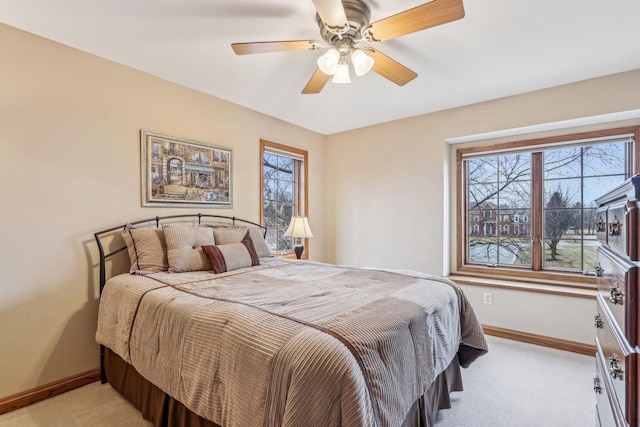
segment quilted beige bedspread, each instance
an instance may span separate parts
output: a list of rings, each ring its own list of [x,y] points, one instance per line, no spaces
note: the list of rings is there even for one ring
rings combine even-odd
[[[108,282],[102,293],[96,339],[134,366],[144,377],[200,415],[224,426],[399,426],[413,402],[424,393],[435,378],[458,353],[461,365],[466,366],[487,350],[483,334],[471,307],[458,287],[447,280],[411,272],[402,273],[369,269],[358,269],[308,262],[262,259],[262,265],[216,275],[206,272],[172,274],[156,273],[147,276],[119,275]]]

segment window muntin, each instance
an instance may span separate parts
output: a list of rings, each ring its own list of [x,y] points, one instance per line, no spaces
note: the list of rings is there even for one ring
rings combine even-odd
[[[593,199],[607,189],[615,186],[631,175],[630,154],[634,144],[633,138],[626,136],[577,143],[571,141],[563,145],[554,141],[554,147],[541,145],[526,152],[519,144],[517,152],[510,152],[496,146],[490,148],[501,150],[487,155],[474,155],[468,158],[462,157],[465,218],[475,220],[466,224],[462,245],[463,251],[459,260],[459,268],[467,265],[570,272],[578,272],[592,268],[595,263],[595,247],[596,208]],[[492,211],[494,216],[476,218],[473,213]],[[498,223],[490,218],[502,219]]]
[[[293,251],[292,239],[284,236],[292,217],[296,215],[306,215],[307,186],[305,181],[307,164],[307,152],[299,149],[265,141],[261,141],[262,150],[261,192],[262,196],[261,221],[268,229],[265,239],[271,250],[276,253],[287,253]]]

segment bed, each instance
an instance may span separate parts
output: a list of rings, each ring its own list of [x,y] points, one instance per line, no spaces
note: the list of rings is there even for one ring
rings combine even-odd
[[[416,272],[356,268],[272,257],[264,241],[265,227],[233,217],[200,214],[159,217],[116,227],[95,233],[100,253],[101,298],[96,339],[101,346],[102,377],[156,425],[193,426],[432,426],[438,409],[450,407],[449,392],[462,390],[460,367],[467,367],[488,349],[474,311],[458,286],[448,280]],[[129,272],[106,279],[106,263],[112,256],[127,250],[132,264]],[[103,244],[106,235],[121,233],[127,245],[108,244],[113,250],[105,255]]]

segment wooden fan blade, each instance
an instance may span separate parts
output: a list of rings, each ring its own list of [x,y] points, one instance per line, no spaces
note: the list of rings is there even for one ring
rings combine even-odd
[[[326,84],[329,80],[331,76],[326,74],[319,69],[317,69],[303,90],[301,94],[316,94],[320,93]]]
[[[391,39],[422,30],[464,18],[465,13],[462,0],[435,0],[431,2],[408,10],[373,23],[371,25],[370,35],[374,41],[382,41]]]
[[[296,41],[284,41],[262,42],[238,43],[234,43],[231,45],[234,51],[238,55],[254,54],[287,51],[316,50],[322,42],[313,40],[300,40]]]
[[[347,23],[347,17],[341,0],[312,0],[320,18],[325,24],[331,27],[344,27]]]
[[[368,55],[374,59],[374,64],[372,70],[383,77],[395,83],[400,86],[404,85],[417,77],[416,73],[380,52],[375,50]]]

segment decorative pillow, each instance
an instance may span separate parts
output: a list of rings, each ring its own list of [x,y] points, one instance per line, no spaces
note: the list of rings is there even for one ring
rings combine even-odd
[[[202,249],[208,258],[212,267],[213,271],[217,274],[235,270],[240,268],[259,265],[259,258],[250,235],[250,231],[246,229],[244,238],[240,242],[211,246],[203,246]]]
[[[211,227],[194,227],[183,225],[168,224],[163,226],[166,243],[169,268],[169,272],[207,271],[211,269],[210,263],[202,251],[201,246],[216,244]]]
[[[231,243],[236,243],[242,241],[248,229],[254,246],[259,258],[266,257],[272,257],[273,255],[270,250],[264,239],[261,229],[253,226],[248,227],[242,226],[235,226],[227,228],[219,228],[213,229],[215,240],[217,245],[225,245]]]
[[[164,234],[162,229],[154,228],[134,228],[128,223],[122,233],[124,239],[127,247],[131,262],[130,272],[140,274],[167,271],[169,267],[167,255],[167,249]]]

